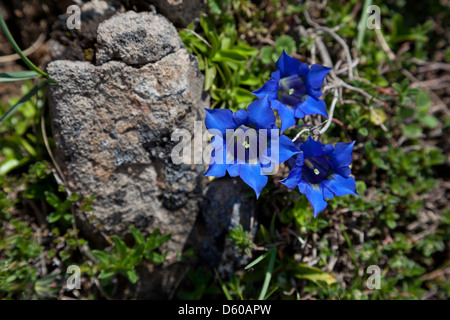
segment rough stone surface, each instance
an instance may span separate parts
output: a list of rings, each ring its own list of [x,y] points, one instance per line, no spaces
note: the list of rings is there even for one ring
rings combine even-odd
[[[129,65],[140,65],[157,61],[171,53],[177,51],[182,45],[181,41],[174,26],[170,23],[163,16],[144,12],[140,13],[129,11],[130,12],[116,15],[100,24],[98,28],[98,34],[97,39],[98,43],[97,58],[97,63],[100,64],[113,59],[118,59]]]
[[[203,76],[198,70],[197,60],[183,48],[178,47],[163,57],[158,53],[153,56],[152,50],[146,50],[148,61],[154,61],[140,67],[132,66],[121,60],[109,61],[102,59],[102,64],[97,66],[88,62],[54,61],[48,65],[48,74],[58,82],[50,87],[49,94],[52,123],[58,161],[62,167],[70,189],[86,197],[94,194],[93,212],[78,213],[82,224],[90,234],[99,229],[108,235],[124,236],[132,224],[146,233],[160,227],[162,234],[172,233],[172,239],[167,246],[171,253],[182,250],[193,227],[199,208],[198,199],[201,195],[201,175],[204,171],[203,165],[174,165],[170,157],[171,151],[176,142],[171,142],[171,133],[176,128],[184,128],[192,131],[194,121],[203,119],[203,109],[206,105],[202,95]],[[165,18],[149,13],[129,13],[114,16],[116,26],[128,24],[132,16],[135,23],[143,25],[155,21],[161,24],[154,31],[165,31],[173,27]],[[143,36],[141,45],[152,47],[161,45],[158,39],[165,37],[154,33],[152,37]],[[121,43],[124,51],[134,52],[135,42],[125,41]],[[99,38],[106,39],[102,31],[111,32],[110,28],[99,28]]]
[[[193,22],[200,17],[200,12],[204,10],[205,8],[203,0],[154,0],[153,2],[159,12],[165,16],[172,22],[177,26],[184,27]]]

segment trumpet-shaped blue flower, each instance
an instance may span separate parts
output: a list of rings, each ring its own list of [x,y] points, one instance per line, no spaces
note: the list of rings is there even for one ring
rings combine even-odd
[[[327,74],[331,69],[314,63],[310,68],[305,64],[291,57],[284,51],[276,63],[277,71],[273,72],[270,79],[259,89],[253,92],[258,98],[262,98],[267,95],[273,109],[277,111],[281,119],[281,132],[296,124],[295,118],[303,118],[307,115],[318,114],[328,118],[327,109],[324,101],[319,99],[322,94],[321,88],[324,80]]]
[[[203,174],[207,176],[222,177],[228,172],[231,177],[239,176],[243,181],[253,189],[258,197],[268,180],[267,174],[271,166],[285,161],[300,152],[289,138],[283,135],[279,136],[279,130],[275,125],[276,119],[266,97],[250,104],[246,110],[240,110],[236,112],[226,109],[206,109],[206,116],[205,123],[206,127],[214,136],[211,144],[213,148],[209,169]],[[244,151],[239,154],[238,147]],[[231,132],[235,134],[229,139]],[[276,135],[271,131],[275,129]],[[215,128],[215,133],[210,131]]]
[[[326,199],[331,199],[335,196],[342,196],[350,194],[358,195],[356,189],[356,184],[354,178],[350,177],[351,171],[350,166],[352,162],[352,153],[354,142],[350,143],[337,143],[334,147],[331,145],[325,145],[308,137],[307,141],[296,145],[302,152],[288,162],[288,165],[292,167],[288,177],[280,182],[285,185],[290,189],[294,189],[298,186],[300,192],[305,194],[314,209],[314,216],[326,208],[327,204]]]

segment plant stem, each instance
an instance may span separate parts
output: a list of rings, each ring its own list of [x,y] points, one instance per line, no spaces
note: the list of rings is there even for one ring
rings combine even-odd
[[[41,75],[49,79],[48,74],[41,70],[28,59],[19,47],[12,36],[0,12],[0,26],[8,40],[11,44],[16,52],[26,64],[29,68],[35,71]]]

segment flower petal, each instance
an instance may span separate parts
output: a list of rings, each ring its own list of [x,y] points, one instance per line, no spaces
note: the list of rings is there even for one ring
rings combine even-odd
[[[281,121],[281,133],[282,133],[287,129],[295,125],[296,121],[294,115],[294,110],[279,101],[275,99],[271,101],[272,108],[277,111],[280,117]]]
[[[306,81],[305,85],[308,92],[311,96],[317,99],[322,95],[321,87],[322,87],[325,78],[328,73],[332,68],[329,68],[321,65],[315,64],[313,65],[312,65],[307,75],[306,76]]]
[[[328,118],[327,110],[325,102],[322,100],[316,99],[306,94],[304,100],[295,106],[295,117],[299,118],[303,118],[305,115],[309,115],[318,114]]]
[[[245,110],[239,110],[234,113],[233,112],[233,117],[236,122],[238,125],[239,126],[245,123],[248,117],[248,112]]]
[[[279,163],[285,162],[286,161],[295,155],[301,153],[301,151],[297,149],[291,139],[284,135],[283,135],[279,137]],[[303,153],[302,156],[303,158]]]
[[[217,129],[222,132],[224,138],[226,135],[226,129],[236,129],[239,125],[235,120],[233,116],[233,112],[228,109],[205,109],[206,113],[205,124],[207,129]]]
[[[307,64],[301,62],[291,57],[283,50],[283,52],[279,58],[276,63],[276,67],[280,72],[280,77],[283,78],[287,76],[294,75],[294,74],[303,76],[307,74],[308,72],[308,68]]]
[[[334,174],[331,179],[322,181],[322,185],[327,188],[337,196],[344,196],[349,194],[358,195],[357,191],[356,190],[356,183],[353,177],[351,177],[345,178],[338,174]]]
[[[337,143],[334,148],[334,151],[328,155],[328,159],[329,158],[334,171],[344,177],[348,177],[351,173],[351,169],[349,167],[352,162],[352,153],[355,142],[355,141],[349,143]]]
[[[261,175],[261,166],[259,160],[256,165],[244,164],[240,165],[240,176],[244,182],[249,185],[255,192],[258,199],[262,190],[267,183],[268,179],[267,175]]]
[[[348,166],[352,164],[352,154],[355,141],[354,141],[350,143],[337,143],[334,148],[334,150],[329,156],[331,161],[335,163],[338,167],[343,166]]]
[[[261,88],[251,93],[261,99],[267,95],[269,99],[269,100],[276,99],[277,95],[278,87],[278,81],[273,79],[269,79]]]
[[[327,207],[327,203],[324,198],[322,187],[319,185],[314,185],[304,184],[306,185],[305,189],[305,194],[309,201],[313,207],[314,211],[314,217],[316,217],[318,213],[322,211]]]
[[[239,176],[240,170],[240,168],[241,164],[231,164],[227,169],[228,172],[231,177],[235,177]]]
[[[211,163],[208,169],[203,175],[206,176],[222,177],[226,174],[229,164],[219,164],[213,163],[212,165]]]
[[[296,165],[292,168],[288,175],[288,177],[280,181],[280,183],[284,184],[286,186],[291,190],[298,186],[301,181],[301,176],[303,165],[303,153],[299,153],[296,160]]]
[[[322,156],[323,152],[324,144],[318,141],[316,141],[309,136],[307,140],[307,141],[300,145],[300,149],[304,152],[304,155],[305,159],[312,156]]]
[[[251,103],[248,107],[248,115],[246,123],[249,125],[255,125],[257,129],[270,129],[275,124],[276,120],[274,113],[269,103],[267,95],[263,98],[255,101]]]

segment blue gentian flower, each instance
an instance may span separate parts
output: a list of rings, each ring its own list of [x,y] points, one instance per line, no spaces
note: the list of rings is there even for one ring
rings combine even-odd
[[[230,176],[234,177],[238,176],[255,191],[258,198],[263,188],[267,183],[269,177],[261,172],[271,166],[270,163],[275,164],[282,163],[300,152],[289,138],[283,135],[277,139],[278,145],[278,153],[272,152],[276,148],[271,144],[270,133],[272,129],[276,129],[279,136],[279,129],[275,125],[276,119],[266,96],[265,98],[252,102],[246,110],[240,110],[234,113],[230,110],[226,109],[206,109],[206,114],[205,125],[208,130],[215,129],[217,133],[212,140],[211,144],[214,149],[211,155],[211,161],[208,169],[204,175],[206,176],[223,177],[228,172]],[[256,133],[257,145],[257,154],[250,152],[249,141],[244,139],[239,142],[245,149],[245,155],[240,157],[236,151],[236,145],[233,140],[234,148],[227,144],[226,138],[227,130],[231,130],[236,132],[242,129],[241,133],[248,133],[248,130],[254,129]],[[260,141],[261,134],[267,132],[267,141]],[[262,151],[260,142],[266,142],[266,149]],[[263,128],[265,132],[260,132]]]
[[[350,177],[351,171],[350,166],[352,162],[352,151],[355,142],[349,143],[337,143],[334,147],[331,145],[325,145],[308,137],[307,141],[298,143],[297,146],[302,152],[288,161],[288,165],[292,167],[288,177],[280,182],[285,185],[290,189],[294,189],[298,186],[300,192],[305,194],[314,209],[314,216],[326,208],[327,204],[326,199],[331,199],[335,196],[342,196],[350,194],[358,195],[356,189],[356,184],[354,178]]]
[[[319,99],[322,94],[321,88],[324,80],[331,68],[325,67],[321,65],[315,64],[309,68],[307,64],[299,61],[291,57],[283,50],[282,54],[276,62],[277,71],[273,72],[270,79],[259,89],[253,92],[258,98],[262,98],[267,95],[273,109],[279,113],[281,120],[281,132],[296,124],[295,118],[303,118],[307,115],[318,114],[328,118],[327,109],[324,101]]]

